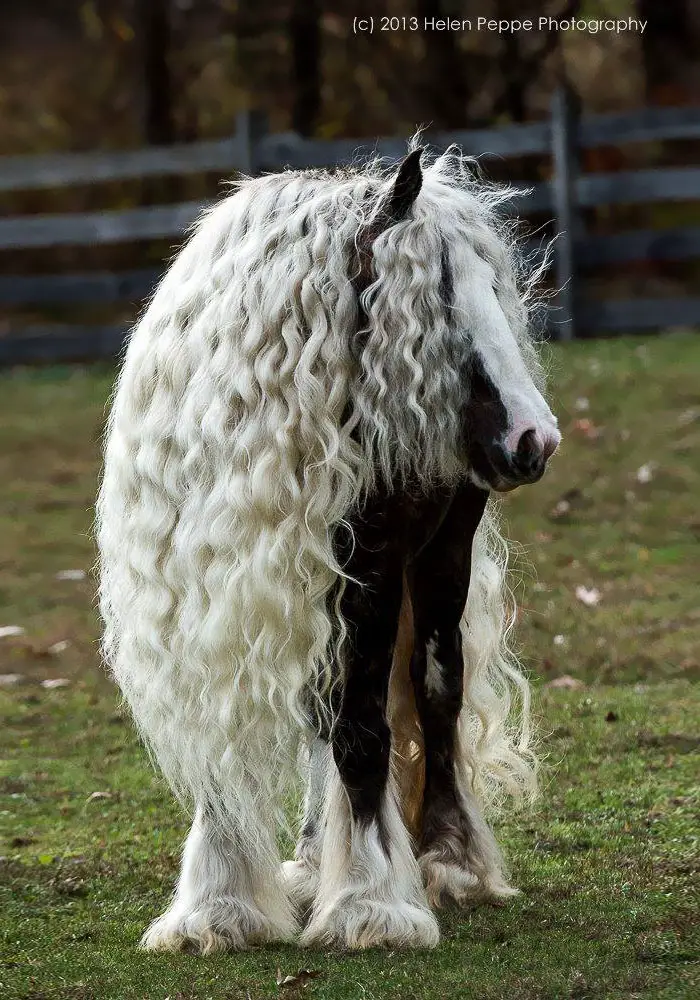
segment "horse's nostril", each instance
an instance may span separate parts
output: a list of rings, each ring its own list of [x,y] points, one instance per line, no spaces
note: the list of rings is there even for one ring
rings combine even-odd
[[[539,450],[536,432],[534,429],[528,429],[520,437],[516,451],[516,457],[525,456],[529,456]]]
[[[512,457],[512,463],[519,472],[526,475],[534,472],[541,464],[544,456],[543,452],[543,448],[534,429],[528,429],[520,436],[516,450]]]

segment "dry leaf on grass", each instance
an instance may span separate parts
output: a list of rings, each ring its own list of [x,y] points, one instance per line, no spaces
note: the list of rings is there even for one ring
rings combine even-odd
[[[310,981],[321,975],[321,972],[317,970],[301,969],[294,975],[283,976],[280,968],[277,969],[276,985],[281,989],[300,988],[304,989]]]
[[[694,407],[690,407],[682,412],[679,416],[677,422],[679,426],[686,426],[700,419],[700,408]]]
[[[41,686],[46,689],[56,689],[70,686],[71,682],[68,678],[49,678],[51,679],[46,679],[41,682]]]
[[[19,685],[25,681],[25,675],[17,673],[1,674],[0,677],[0,687],[11,687]]]
[[[25,641],[22,647],[24,654],[29,657],[46,658],[50,658],[61,655],[70,645],[69,641],[65,639],[49,639],[40,641]]]
[[[18,848],[32,845],[32,844],[36,843],[36,839],[30,836],[16,836],[10,839],[10,846],[14,848]]]
[[[604,434],[604,428],[594,424],[589,418],[580,418],[575,421],[573,425],[573,430],[590,440],[597,440]]]
[[[563,675],[550,681],[545,684],[545,688],[565,689],[569,689],[573,690],[585,687],[584,683],[580,680],[569,675]]]
[[[64,652],[68,648],[70,644],[67,640],[60,640],[47,647],[47,652],[51,655],[59,655]]]
[[[0,626],[0,638],[19,636],[24,635],[25,631],[23,627],[15,625],[10,625],[6,626]]]
[[[569,502],[564,499],[560,499],[552,509],[550,512],[550,517],[556,519],[564,516],[570,512],[571,506]]]
[[[639,467],[636,473],[637,482],[641,484],[647,484],[653,479],[655,471],[657,467],[657,463],[653,462],[649,462]]]
[[[111,799],[112,796],[111,793],[103,791],[95,791],[88,796],[87,802],[98,800],[106,800]]]
[[[578,488],[575,487],[564,492],[548,515],[552,519],[563,517],[575,509],[585,507],[587,502],[583,492]]]
[[[85,571],[81,569],[67,569],[59,571],[55,575],[55,579],[62,581],[79,581],[85,579],[86,575]]]
[[[595,607],[600,601],[601,596],[599,591],[595,588],[587,588],[584,586],[577,586],[575,592],[575,596],[580,602],[589,607]]]

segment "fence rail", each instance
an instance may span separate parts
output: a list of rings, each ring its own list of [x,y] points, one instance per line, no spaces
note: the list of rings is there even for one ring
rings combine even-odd
[[[564,339],[596,332],[700,324],[700,298],[685,298],[595,302],[585,299],[580,273],[591,267],[635,261],[682,261],[700,258],[700,226],[637,230],[604,235],[586,235],[580,210],[600,206],[700,200],[700,168],[688,167],[587,174],[580,169],[581,149],[680,139],[700,140],[700,108],[648,108],[622,114],[580,117],[574,97],[564,88],[554,94],[549,121],[476,130],[426,133],[426,142],[439,151],[453,144],[481,159],[548,155],[552,161],[552,180],[532,185],[515,182],[514,210],[523,215],[553,215],[558,238],[555,247],[556,282],[561,291],[552,319],[552,335]],[[405,141],[391,137],[367,141],[306,139],[292,133],[268,134],[264,115],[246,111],[237,117],[235,136],[221,140],[140,150],[0,158],[0,192],[24,191],[139,178],[212,172],[252,174],[288,166],[297,168],[349,164],[371,155],[396,159],[405,154]],[[0,220],[0,252],[39,248],[109,245],[162,238],[179,239],[204,207],[199,201],[113,211],[19,216]],[[126,303],[138,304],[152,289],[160,273],[154,268],[124,272],[0,277],[0,306]],[[28,329],[0,340],[0,363],[110,356],[121,346],[127,333],[122,326],[57,326]]]

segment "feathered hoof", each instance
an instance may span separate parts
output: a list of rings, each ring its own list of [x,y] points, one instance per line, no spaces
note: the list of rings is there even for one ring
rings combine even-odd
[[[175,906],[153,922],[141,939],[141,947],[147,951],[171,952],[190,950],[205,955],[228,950],[241,950],[252,944],[274,941],[288,941],[294,938],[298,929],[294,922],[283,918],[276,920],[268,918],[258,909],[232,897],[214,900],[192,910],[183,910]]]
[[[339,947],[344,949],[359,950],[374,947],[411,948],[433,948],[439,943],[439,929],[436,917],[426,908],[404,902],[378,902],[342,896],[315,915],[302,934],[301,941],[302,945]]]
[[[439,907],[451,902],[461,906],[478,901],[498,902],[518,894],[519,890],[508,885],[500,871],[496,870],[487,873],[482,877],[478,876],[465,864],[442,860],[438,852],[428,852],[418,858],[428,900],[431,906]]]
[[[310,910],[318,890],[320,878],[318,868],[305,860],[293,860],[282,862],[282,873],[283,881],[290,899],[297,910],[303,913]]]

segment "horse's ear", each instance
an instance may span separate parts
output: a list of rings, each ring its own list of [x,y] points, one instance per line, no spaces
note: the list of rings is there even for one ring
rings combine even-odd
[[[382,232],[406,218],[422,186],[423,179],[420,162],[424,147],[411,151],[402,162],[388,194],[383,200],[373,218],[359,230],[356,244],[359,258],[359,270],[354,280],[358,289],[366,287],[373,279],[371,248],[374,242]]]
[[[425,147],[419,147],[408,154],[401,163],[390,193],[383,207],[383,213],[390,224],[402,221],[407,215],[421,189],[423,179],[420,161]]]

